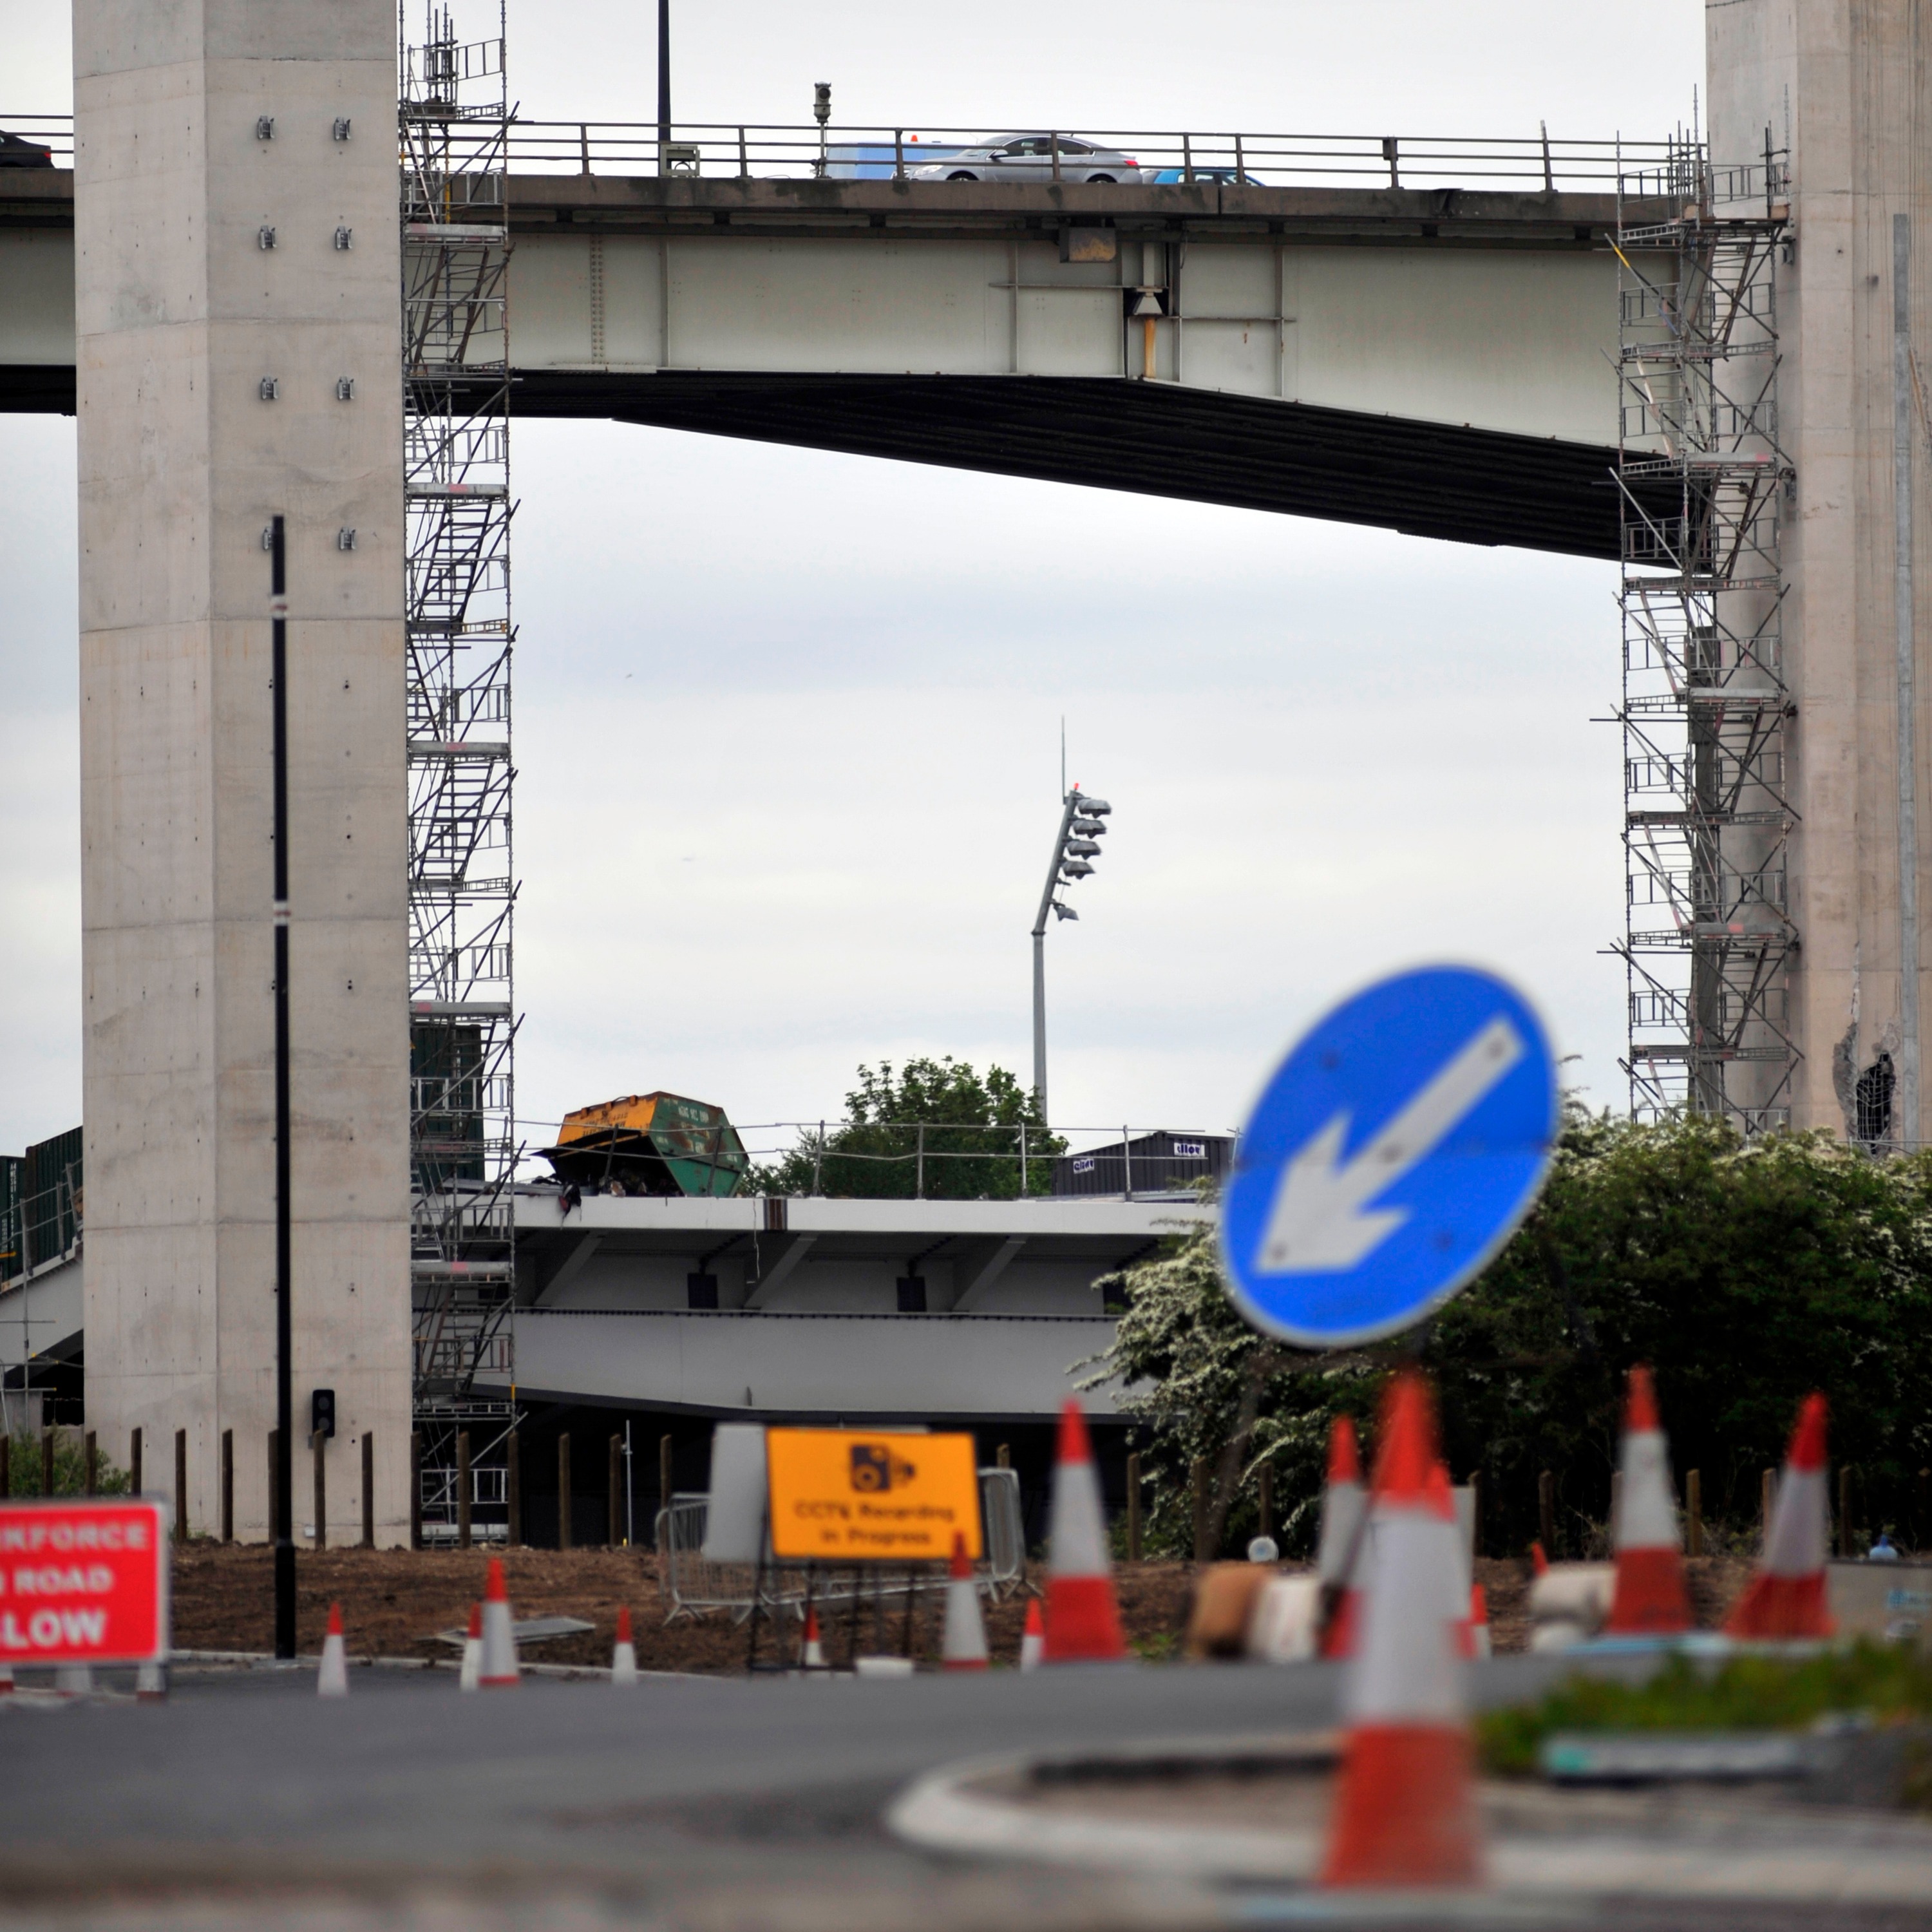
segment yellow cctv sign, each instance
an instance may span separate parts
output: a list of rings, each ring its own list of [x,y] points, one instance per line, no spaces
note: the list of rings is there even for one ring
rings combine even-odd
[[[832,1562],[938,1561],[950,1558],[955,1534],[964,1535],[970,1557],[981,1553],[980,1511],[974,1439],[970,1434],[898,1434],[843,1430],[771,1429],[767,1432],[771,1545],[776,1557]]]

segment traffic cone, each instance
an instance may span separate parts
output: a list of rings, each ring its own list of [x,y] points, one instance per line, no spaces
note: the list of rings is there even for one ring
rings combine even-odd
[[[1352,1654],[1359,1624],[1361,1582],[1366,1568],[1366,1493],[1362,1480],[1356,1434],[1352,1420],[1345,1414],[1336,1418],[1331,1426],[1317,1559],[1318,1574],[1330,1611],[1322,1636],[1320,1654],[1331,1658]]]
[[[1445,1522],[1432,1479],[1434,1426],[1426,1387],[1411,1372],[1396,1377],[1385,1402],[1371,1508],[1378,1552],[1363,1611],[1361,1640],[1346,1684],[1343,1704],[1348,1724],[1321,1882],[1328,1886],[1384,1887],[1466,1886],[1480,1880],[1481,1861],[1462,1675],[1454,1622],[1442,1615],[1444,1565],[1453,1563],[1454,1514]]]
[[[1616,1564],[1616,1592],[1604,1630],[1606,1635],[1671,1635],[1690,1630],[1692,1620],[1681,1558],[1678,1526],[1672,1495],[1666,1441],[1659,1420],[1649,1370],[1637,1365],[1629,1373],[1616,1522],[1612,1526]]]
[[[1469,1641],[1465,1654],[1476,1660],[1487,1659],[1492,1655],[1492,1636],[1485,1588],[1479,1582],[1471,1583],[1468,1628]]]
[[[611,1679],[614,1686],[634,1686],[638,1682],[638,1665],[633,1640],[631,1613],[628,1606],[620,1606],[618,1614]]]
[[[482,1650],[482,1607],[479,1603],[472,1602],[462,1655],[458,1688],[464,1692],[474,1691],[478,1687]]]
[[[1826,1455],[1827,1410],[1824,1396],[1814,1393],[1802,1404],[1776,1496],[1771,1526],[1758,1569],[1724,1626],[1725,1635],[1747,1640],[1800,1640],[1828,1637],[1834,1627],[1826,1610],[1825,1566],[1828,1542]]]
[[[1550,1562],[1540,1540],[1532,1542],[1530,1546],[1533,1576],[1541,1577],[1548,1573],[1550,1568]]]
[[[947,1671],[984,1670],[988,1667],[988,1653],[976,1582],[963,1534],[956,1532],[952,1552],[941,1652],[941,1666]]]
[[[1028,1600],[1018,1666],[1023,1672],[1036,1669],[1042,1660],[1045,1644],[1045,1630],[1040,1600],[1035,1597]]]
[[[801,1660],[802,1666],[808,1670],[823,1670],[826,1666],[816,1605],[808,1605],[802,1636]]]
[[[346,1648],[340,1603],[332,1603],[317,1679],[317,1696],[322,1697],[346,1697],[349,1691],[346,1660]]]
[[[520,1674],[511,1613],[501,1558],[490,1558],[482,1618],[482,1642],[478,1678],[478,1688],[508,1688],[518,1684]]]
[[[1052,1510],[1044,1664],[1124,1660],[1127,1658],[1111,1575],[1098,1484],[1084,1418],[1078,1402],[1070,1397],[1063,1408]]]

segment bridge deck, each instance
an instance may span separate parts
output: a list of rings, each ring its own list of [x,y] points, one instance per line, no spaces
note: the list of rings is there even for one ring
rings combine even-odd
[[[1608,558],[1617,551],[1612,469],[1614,197],[1604,194],[1184,184],[1150,187],[520,175],[511,180],[513,333],[519,415],[607,418],[1378,525],[1415,534]],[[71,172],[21,170],[0,184],[0,410],[72,410]],[[1148,365],[1133,290],[1155,260],[1173,263]]]

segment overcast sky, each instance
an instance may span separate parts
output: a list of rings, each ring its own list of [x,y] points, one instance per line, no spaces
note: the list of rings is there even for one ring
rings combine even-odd
[[[527,423],[515,430],[517,618],[519,1112],[537,1138],[569,1106],[661,1087],[718,1102],[748,1124],[836,1116],[857,1062],[931,1052],[1029,1068],[1030,927],[1058,815],[1059,719],[1066,717],[1071,776],[1116,806],[1106,856],[1048,943],[1053,1113],[1057,1124],[1234,1126],[1279,1050],[1327,1001],[1388,966],[1447,956],[1500,965],[1537,998],[1592,1100],[1621,1104],[1622,968],[1602,950],[1622,928],[1617,739],[1606,724],[1619,675],[1612,567],[1204,506],[610,424]],[[836,120],[933,128],[1212,128],[1328,134],[1658,137],[1688,116],[1702,72],[1702,9],[1690,0],[1556,8],[1523,0],[1118,3],[986,10],[755,2],[677,12],[673,62],[680,120],[804,120],[814,80],[832,82]],[[70,1126],[80,1113],[73,424],[0,417],[10,507],[0,532],[0,1150]],[[512,89],[532,117],[641,118],[656,112],[651,10],[584,0],[510,1]],[[71,104],[64,10],[39,0],[0,0],[1,112]]]

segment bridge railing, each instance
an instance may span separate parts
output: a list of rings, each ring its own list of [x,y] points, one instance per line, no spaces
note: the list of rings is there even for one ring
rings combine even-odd
[[[1074,146],[1124,156],[1140,181],[1241,182],[1258,186],[1393,188],[1460,186],[1474,189],[1613,192],[1621,179],[1627,192],[1672,192],[1685,151],[1682,142],[1563,139],[1540,132],[1522,137],[1340,136],[1218,130],[1082,129],[1016,130],[1017,137],[1046,144],[1021,166],[1000,168],[994,179],[1078,181],[1106,167]],[[518,119],[510,130],[509,164],[517,172],[752,179],[878,179],[939,178],[961,150],[1016,137],[995,128],[676,123],[663,140],[656,122]],[[71,115],[0,114],[0,128],[48,149],[56,166],[71,166],[74,150]]]
[[[662,140],[656,122],[519,121],[511,130],[510,164],[518,172],[670,176],[711,179],[944,179],[950,164],[970,167],[961,151],[1019,137],[1042,145],[1038,152],[989,174],[992,179],[1083,181],[1107,166],[1084,149],[1120,157],[1135,172],[1124,179],[1244,183],[1260,186],[1412,187],[1454,184],[1477,188],[1612,191],[1623,176],[1666,174],[1678,148],[1671,142],[1562,139],[1545,135],[1496,138],[1325,136],[1258,132],[1083,129],[1009,134],[977,128],[676,123]]]

